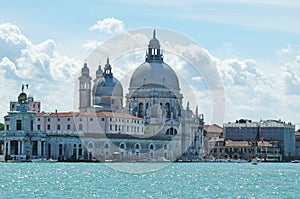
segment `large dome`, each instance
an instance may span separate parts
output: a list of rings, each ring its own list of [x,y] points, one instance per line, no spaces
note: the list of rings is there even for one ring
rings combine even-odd
[[[137,68],[133,74],[130,81],[130,88],[135,89],[142,87],[143,85],[150,84],[159,84],[167,88],[174,90],[179,90],[179,82],[176,74],[172,68],[168,65],[162,62],[145,62]]]

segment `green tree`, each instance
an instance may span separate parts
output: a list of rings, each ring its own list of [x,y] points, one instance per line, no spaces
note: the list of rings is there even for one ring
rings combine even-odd
[[[0,123],[0,131],[4,130],[4,124],[2,123]]]

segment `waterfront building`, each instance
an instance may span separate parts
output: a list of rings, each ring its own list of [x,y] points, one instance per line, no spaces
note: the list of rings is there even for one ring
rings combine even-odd
[[[219,159],[223,159],[236,160],[240,159],[249,161],[256,157],[262,161],[282,161],[282,155],[280,152],[280,148],[278,145],[278,141],[265,141],[261,140],[256,142],[248,141],[238,141],[226,140],[223,138],[218,138],[210,141],[213,146],[209,152],[208,157],[218,160]]]
[[[214,148],[217,141],[218,139],[223,137],[223,128],[216,124],[208,125],[210,124],[205,124],[204,127],[204,150],[206,155],[209,155],[211,150]]]
[[[277,141],[282,153],[283,157],[293,156],[296,154],[295,137],[295,126],[289,122],[285,122],[280,120],[263,120],[256,122],[249,120],[242,119],[232,123],[225,123],[223,126],[224,132],[224,136],[225,140],[242,141],[257,141],[261,139],[268,141]]]
[[[296,156],[299,157],[300,157],[300,129],[295,132],[296,147]]]
[[[48,113],[39,111],[42,104],[34,102],[33,98],[27,97],[23,87],[17,103],[11,103],[11,110],[5,118],[5,131],[1,132],[0,143],[3,147],[3,155],[8,159],[24,159],[47,158],[66,160],[76,160],[83,159],[88,160],[97,159],[103,161],[117,160],[119,161],[164,160],[174,161],[181,158],[188,159],[197,159],[203,156],[203,130],[204,118],[202,114],[198,114],[198,107],[194,113],[191,109],[188,102],[185,109],[182,104],[183,96],[180,91],[179,81],[175,72],[170,66],[163,62],[163,55],[154,30],[153,37],[149,43],[145,62],[138,67],[130,79],[129,91],[126,95],[126,104],[123,108],[123,88],[120,82],[113,76],[112,67],[108,58],[103,72],[100,65],[96,72],[96,77],[93,82],[88,65],[84,63],[79,80],[79,112],[54,112]]]

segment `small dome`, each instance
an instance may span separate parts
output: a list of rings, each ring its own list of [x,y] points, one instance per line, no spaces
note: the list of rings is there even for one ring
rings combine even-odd
[[[123,88],[121,84],[116,78],[112,77],[113,78],[103,78],[99,79],[99,80],[96,85],[95,92],[95,96],[100,96],[98,97],[105,96],[117,96],[122,97],[123,95]]]
[[[100,63],[96,72],[96,79],[98,79],[102,77],[103,75],[103,69],[102,71],[101,66]]]
[[[178,78],[176,74],[172,68],[168,65],[162,62],[145,62],[137,68],[131,77],[130,84],[129,88],[139,88],[144,86],[142,85],[151,84],[158,84],[170,89],[175,90],[179,90],[179,83]]]
[[[18,99],[19,104],[22,104],[27,103],[27,94],[23,92],[19,94]]]
[[[89,68],[87,67],[87,63],[85,63],[83,68],[82,69],[81,74],[82,72],[82,76],[89,76]]]

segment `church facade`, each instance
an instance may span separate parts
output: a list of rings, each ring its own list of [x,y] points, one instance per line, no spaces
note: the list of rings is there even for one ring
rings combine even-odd
[[[184,109],[182,103],[183,98],[178,78],[175,72],[168,64],[164,63],[159,41],[153,31],[153,36],[149,43],[144,63],[137,67],[130,80],[128,91],[124,97],[123,92],[123,86],[114,76],[112,72],[113,69],[108,58],[103,71],[100,65],[96,71],[95,80],[92,79],[87,63],[83,66],[79,80],[79,112],[56,112],[50,113],[40,112],[40,103],[35,103],[33,99],[27,96],[23,89],[18,98],[18,103],[11,104],[11,110],[5,118],[5,129],[0,138],[0,152],[7,159],[26,159],[47,158],[67,160],[89,160],[96,159],[100,161],[134,161],[155,160],[174,161],[180,159],[199,159],[203,154],[203,129],[204,119],[202,114],[198,114],[198,109],[194,113],[189,107],[189,102]]]

